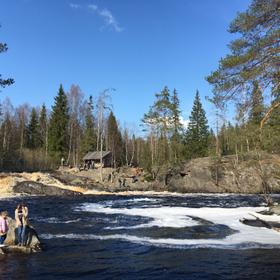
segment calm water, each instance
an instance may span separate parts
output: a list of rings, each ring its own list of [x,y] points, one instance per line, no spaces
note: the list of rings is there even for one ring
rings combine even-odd
[[[15,255],[0,257],[0,279],[280,279],[280,234],[263,228],[255,228],[243,225],[239,222],[239,218],[250,215],[248,213],[262,209],[262,200],[256,196],[243,196],[229,195],[225,196],[193,195],[178,197],[131,197],[109,196],[69,198],[32,198],[24,199],[28,204],[32,223],[36,228],[46,246],[46,251],[29,256]],[[0,206],[12,213],[16,204],[20,200],[0,200]]]

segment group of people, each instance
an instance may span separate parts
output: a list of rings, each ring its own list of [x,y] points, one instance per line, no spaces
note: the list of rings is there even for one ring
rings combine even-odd
[[[15,217],[17,232],[17,245],[20,246],[25,246],[26,244],[26,228],[28,224],[28,207],[23,203],[19,203],[21,204],[18,204],[15,210]],[[8,216],[8,212],[3,210],[0,214],[0,245],[3,244],[7,236],[7,234],[9,230]]]

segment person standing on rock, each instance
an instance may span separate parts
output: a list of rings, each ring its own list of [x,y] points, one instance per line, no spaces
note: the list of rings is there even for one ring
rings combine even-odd
[[[20,203],[17,207],[15,211],[15,216],[17,231],[17,235],[18,245],[20,246],[25,245],[25,237],[26,227],[28,223],[28,208],[22,203]]]
[[[8,213],[7,211],[3,211],[2,213],[1,211],[0,218],[0,244],[2,245],[4,242],[7,236],[8,228],[9,230],[7,219]]]

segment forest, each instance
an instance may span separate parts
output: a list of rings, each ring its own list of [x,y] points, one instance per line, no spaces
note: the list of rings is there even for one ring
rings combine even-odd
[[[95,97],[85,95],[78,85],[72,85],[68,91],[60,85],[52,106],[48,108],[43,104],[39,107],[33,107],[27,104],[14,107],[8,99],[0,100],[0,171],[17,171],[50,170],[58,167],[63,156],[66,165],[79,167],[83,156],[89,151],[112,151],[112,167],[129,166],[139,166],[148,171],[164,166],[171,167],[194,158],[209,156],[218,159],[225,155],[234,155],[241,158],[247,153],[261,151],[272,153],[280,153],[280,0],[253,0],[247,11],[238,14],[229,27],[229,31],[237,38],[229,44],[229,54],[220,60],[218,68],[205,78],[212,86],[213,92],[207,99],[213,106],[216,118],[215,125],[209,124],[206,114],[203,108],[199,91],[196,92],[194,100],[189,100],[193,105],[187,128],[182,127],[180,97],[186,93],[165,87],[154,96],[154,102],[143,116],[141,123],[144,136],[135,135],[129,128],[121,127],[110,103],[111,89],[106,89]],[[227,110],[231,103],[235,106],[235,121],[228,122]],[[13,79],[0,77],[0,87],[4,88],[13,84]],[[0,43],[0,53],[7,52],[7,44]]]

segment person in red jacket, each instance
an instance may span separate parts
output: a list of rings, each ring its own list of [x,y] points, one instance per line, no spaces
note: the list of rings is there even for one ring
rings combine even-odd
[[[7,236],[8,228],[9,230],[8,223],[7,219],[8,213],[7,211],[3,211],[2,213],[1,211],[0,218],[0,244],[2,245],[4,242]]]

